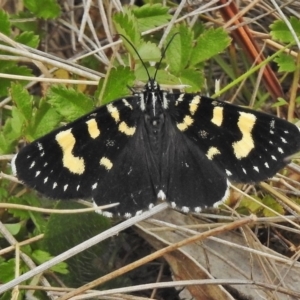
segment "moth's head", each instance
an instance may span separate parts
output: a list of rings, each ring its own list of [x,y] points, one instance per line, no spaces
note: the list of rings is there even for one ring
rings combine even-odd
[[[148,92],[156,92],[160,91],[160,87],[158,83],[157,83],[155,79],[150,79],[147,83],[145,87],[145,90]]]

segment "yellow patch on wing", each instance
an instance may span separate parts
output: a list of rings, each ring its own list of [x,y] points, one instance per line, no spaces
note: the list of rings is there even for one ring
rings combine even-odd
[[[110,104],[109,104],[106,106],[108,111],[112,117],[115,121],[117,124],[120,120],[120,117],[118,109],[114,106],[113,105],[111,102]]]
[[[86,123],[88,127],[88,131],[91,137],[91,138],[95,139],[96,138],[100,135],[100,131],[98,127],[98,125],[95,119],[91,119],[86,122]]]
[[[120,129],[118,130],[125,134],[131,136],[135,133],[136,127],[129,127],[123,120],[119,125],[118,129]]]
[[[181,123],[177,123],[177,126],[180,131],[184,131],[188,129],[189,126],[193,124],[194,121],[190,116],[186,115]]]
[[[206,155],[208,159],[212,160],[215,155],[220,154],[221,154],[221,153],[218,148],[214,147],[210,147],[207,152]]]
[[[109,170],[113,167],[113,163],[106,157],[102,157],[100,160],[100,165],[104,166],[107,170]]]
[[[192,99],[192,100],[189,105],[189,108],[191,115],[194,115],[197,110],[200,103],[200,101],[201,97],[197,95]]]
[[[218,126],[221,126],[223,119],[223,107],[217,106],[213,109],[213,119],[212,117],[211,122]]]
[[[55,138],[62,150],[63,154],[63,166],[68,169],[72,173],[80,175],[84,173],[85,167],[84,159],[80,157],[75,157],[72,152],[76,142],[74,135],[71,133],[71,129],[67,129],[69,130],[62,131],[57,134]]]
[[[246,157],[247,157],[251,150],[254,149],[254,141],[252,135],[252,130],[255,124],[256,120],[256,116],[250,113],[240,112],[240,116],[238,120],[238,124],[237,124],[242,134],[242,138],[238,141],[233,143],[232,145],[234,152],[235,156],[239,159]]]

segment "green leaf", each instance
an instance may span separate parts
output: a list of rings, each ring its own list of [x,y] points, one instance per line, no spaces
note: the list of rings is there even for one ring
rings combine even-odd
[[[27,127],[28,121],[26,121],[31,119],[31,114],[29,118],[30,119],[26,119],[22,113],[18,108],[14,107],[12,109],[12,118],[7,120],[7,121],[10,120],[9,122],[11,123],[11,132],[7,131],[6,130],[7,135],[6,135],[9,140],[11,141],[22,136],[23,131],[25,124]]]
[[[267,195],[262,199],[262,203],[267,206],[274,210],[276,212],[281,215],[284,215],[285,213],[285,211],[282,205],[272,197],[268,195]],[[267,217],[272,217],[277,216],[277,214],[273,212],[266,208],[264,208],[263,211],[264,216]]]
[[[15,132],[14,127],[15,129],[16,124],[19,120],[17,119],[8,118],[5,122],[4,127],[3,125],[2,130],[0,133],[0,154],[3,154],[12,153],[17,140],[20,137],[21,133],[19,132]],[[13,121],[16,120],[16,123]],[[14,107],[13,110],[14,112]]]
[[[186,88],[185,87],[185,91],[189,93],[199,92],[204,83],[204,77],[202,73],[202,72],[194,70],[195,69],[185,69],[187,70],[183,70],[180,75],[180,79],[181,83],[190,86]]]
[[[161,52],[159,48],[158,48],[156,44],[149,42],[144,42],[146,43],[142,43],[137,49],[138,52],[144,62],[151,61],[151,62],[155,61],[159,61],[161,57]]]
[[[61,116],[57,113],[55,109],[52,108],[49,104],[45,102],[45,99],[42,99],[39,107],[35,112],[33,117],[27,129],[26,134],[26,138],[30,141],[34,140],[48,133],[54,129],[58,125],[61,120]]]
[[[79,214],[66,214],[64,215],[52,214],[49,219],[43,241],[43,249],[47,251],[52,255],[55,256],[92,237],[107,229],[111,226],[110,220],[96,213],[81,213]],[[79,285],[97,278],[101,273],[98,269],[100,266],[101,255],[107,251],[107,247],[108,241],[98,243],[98,244],[78,254],[67,261],[70,272],[68,275],[63,277],[65,283],[71,286]],[[57,204],[56,209],[73,209],[84,208],[83,205],[75,202],[67,201],[62,201]]]
[[[39,32],[41,30],[39,22],[39,20],[32,18],[32,13],[27,10],[25,11],[21,11],[17,13],[19,14],[14,15],[10,15],[11,19],[11,24],[12,22],[13,26],[19,29],[23,32],[29,31],[27,32],[30,32],[31,31],[35,33]],[[13,21],[16,20],[16,22]]]
[[[294,72],[296,69],[296,64],[294,58],[290,55],[284,54],[286,53],[281,53],[273,60],[278,64],[279,70],[277,71],[282,72]]]
[[[22,33],[15,38],[15,41],[33,48],[37,48],[39,44],[39,36],[34,34],[33,32],[29,32],[27,31]]]
[[[9,16],[4,10],[0,10],[0,32],[8,36],[10,36],[11,30],[11,25],[9,20]]]
[[[277,40],[281,42],[288,43],[295,42],[295,40],[290,30],[287,26],[285,22],[282,20],[277,20],[271,25],[270,26],[271,30],[270,34],[271,34],[272,39]],[[300,21],[299,19],[292,16],[289,20],[291,25],[293,28],[295,32],[298,37],[300,36]]]
[[[106,104],[114,100],[127,95],[130,94],[129,87],[133,85],[135,78],[133,72],[131,72],[129,67],[120,66],[116,68],[112,68],[108,76],[105,80],[100,80],[97,90],[97,98],[103,96],[97,102],[102,105]]]
[[[168,66],[171,73],[178,75],[187,65],[189,61],[192,50],[193,40],[194,38],[192,30],[186,26],[180,25],[179,27],[175,27],[171,32],[168,37],[166,41],[166,46],[172,37],[173,39],[166,52],[166,61]],[[173,35],[176,33],[180,33],[175,36]]]
[[[0,71],[1,73],[27,76],[32,76],[32,71],[28,68],[25,66],[19,66],[14,62],[9,62],[1,61],[0,67]],[[0,91],[0,97],[3,96],[7,96],[7,90],[11,85],[12,79],[1,78]],[[19,83],[25,87],[26,81]]]
[[[114,14],[113,19],[114,24],[118,33],[123,35],[138,49],[141,43],[141,39],[140,34],[137,27],[137,23],[134,16],[130,10],[126,9],[125,8],[124,12],[116,13]],[[131,53],[133,57],[136,57],[136,54],[131,45],[128,44],[126,40],[123,40],[124,43],[129,52]]]
[[[13,224],[4,224],[6,229],[14,236],[16,236],[20,231],[22,227],[22,224],[20,223],[15,223]],[[3,236],[0,233],[0,235],[2,238]]]
[[[141,32],[142,32],[159,26],[167,23],[171,19],[171,15],[168,12],[169,8],[160,4],[155,4],[153,5],[147,4],[137,8],[134,8],[132,11],[134,15],[137,19],[137,27],[140,33]]]
[[[38,0],[24,0],[24,3],[25,7],[38,17],[45,19],[53,19],[59,17],[61,13],[60,7],[57,2],[58,1],[52,0],[42,0],[44,1]]]
[[[0,271],[1,269],[0,276],[0,281],[1,283],[5,283],[10,281],[14,279],[15,277],[15,259],[11,259],[6,262],[2,262],[0,265]]]
[[[60,86],[52,86],[47,95],[48,102],[55,108],[57,112],[65,118],[68,122],[76,119],[93,110],[94,106],[92,101],[89,97],[82,93],[73,89],[74,88],[68,88],[64,86],[58,85]]]
[[[39,265],[52,259],[53,257],[48,252],[41,250],[37,249],[39,250],[34,250],[31,255],[31,258]],[[50,270],[62,274],[68,274],[69,272],[67,268],[68,267],[66,263],[65,262],[61,262],[50,268]]]
[[[196,46],[192,50],[191,56],[189,64],[191,66],[197,65],[199,63],[205,61],[223,51],[230,43],[230,39],[227,32],[222,28],[218,28],[216,29],[210,29],[201,34],[197,40]]]
[[[32,96],[30,96],[26,89],[25,89],[19,84],[12,84],[11,89],[11,96],[13,101],[18,109],[18,112],[23,116],[25,120],[29,120],[32,116],[32,106],[33,100]]]

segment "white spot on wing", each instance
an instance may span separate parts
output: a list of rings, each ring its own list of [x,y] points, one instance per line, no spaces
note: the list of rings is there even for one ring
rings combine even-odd
[[[124,217],[127,218],[127,219],[132,217],[131,213],[128,213],[128,212],[124,214]]]
[[[283,154],[284,152],[282,148],[280,147],[278,147],[278,151]]]
[[[57,186],[57,183],[55,182],[54,181],[53,188],[54,190]]]
[[[166,200],[166,196],[164,192],[161,190],[160,190],[157,195],[157,198],[162,200]]]
[[[77,185],[76,190],[78,191],[80,187],[80,185]]]
[[[269,168],[269,166],[267,162],[264,163],[264,164],[266,168]]]
[[[257,166],[253,166],[253,169],[258,172],[259,172],[259,168]]]
[[[194,210],[196,213],[200,213],[202,211],[201,207],[195,207]]]
[[[37,177],[41,172],[42,171],[36,171],[35,177]]]
[[[44,180],[44,184],[48,181],[48,177],[47,176]]]
[[[282,137],[281,136],[281,140],[283,143],[287,143],[287,141]]]
[[[93,190],[97,188],[98,183],[97,182],[93,184],[92,187]]]
[[[33,161],[30,166],[29,169],[32,169],[34,167],[35,163],[35,161]]]
[[[181,208],[182,212],[187,213],[190,211],[189,207],[184,206]]]
[[[67,184],[63,186],[65,187],[63,188],[65,192],[68,187],[68,184]]]
[[[231,176],[232,174],[229,170],[225,169],[225,171],[227,175],[227,176]]]
[[[275,156],[273,155],[271,155],[271,158],[276,161],[277,160]]]
[[[150,203],[148,207],[148,209],[152,209],[155,205],[152,203]]]
[[[218,201],[213,204],[213,207],[217,208],[217,207],[225,201],[226,201],[230,194],[230,183],[227,179],[227,187],[225,191],[224,195],[221,199],[221,200]]]
[[[122,101],[126,107],[129,107],[132,111],[133,108],[131,104],[125,99],[122,99]]]
[[[242,169],[245,174],[247,174],[246,170],[243,168]]]
[[[170,203],[172,208],[175,209],[176,207],[176,203],[174,202],[172,202]]]
[[[41,152],[43,149],[43,148],[42,144],[38,142],[37,145],[38,148]]]

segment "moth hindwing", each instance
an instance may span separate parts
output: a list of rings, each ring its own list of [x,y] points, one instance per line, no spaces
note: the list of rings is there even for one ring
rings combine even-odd
[[[288,157],[300,150],[300,133],[298,127],[274,116],[225,103],[195,94],[181,94],[164,92],[154,80],[150,80],[142,92],[117,100],[90,113],[71,123],[52,132],[21,149],[12,162],[14,172],[23,183],[52,198],[63,199],[92,198],[99,205],[119,202],[119,206],[110,211],[126,217],[136,214],[155,205],[158,198],[169,201],[173,207],[181,208],[185,213],[191,210],[199,212],[201,208],[214,205],[228,197],[229,181],[248,183],[254,183],[271,177],[288,163]]]

